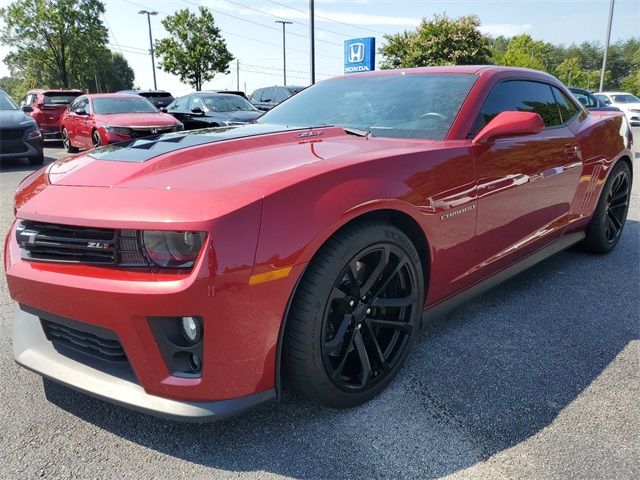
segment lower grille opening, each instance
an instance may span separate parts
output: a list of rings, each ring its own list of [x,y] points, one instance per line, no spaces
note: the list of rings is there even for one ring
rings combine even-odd
[[[112,363],[128,364],[126,355],[116,335],[109,330],[91,325],[86,327],[80,326],[76,328],[51,321],[40,319],[46,336],[55,346],[61,346],[92,357]]]

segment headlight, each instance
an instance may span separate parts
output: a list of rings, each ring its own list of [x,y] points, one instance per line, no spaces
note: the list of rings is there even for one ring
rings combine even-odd
[[[27,138],[30,139],[41,138],[42,135],[40,130],[36,128],[36,129],[28,133]]]
[[[160,231],[143,231],[143,241],[144,247],[149,258],[157,265],[161,267],[184,268],[192,267],[200,252],[206,235],[202,232],[182,232]]]
[[[132,128],[113,126],[105,126],[105,129],[110,132],[127,135],[131,135],[133,132]]]

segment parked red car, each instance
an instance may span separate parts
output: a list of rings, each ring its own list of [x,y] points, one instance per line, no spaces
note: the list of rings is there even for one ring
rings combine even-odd
[[[588,113],[556,78],[534,71],[493,66],[466,66],[384,71],[335,78],[314,85],[264,115],[254,124],[177,133],[119,144],[60,161],[24,180],[16,195],[16,219],[6,240],[5,265],[10,294],[21,306],[15,320],[13,344],[16,361],[30,370],[92,395],[150,413],[191,420],[217,419],[277,398],[282,389],[282,374],[306,397],[325,406],[340,408],[356,406],[379,394],[397,374],[422,326],[431,318],[562,249],[580,242],[591,251],[605,253],[616,247],[624,227],[632,183],[631,134],[623,115],[615,112]]]
[[[41,89],[35,89],[29,91],[21,100],[20,107],[30,106],[34,109],[30,114],[38,125],[42,134],[45,139],[60,138],[61,128],[61,119],[63,114],[69,105],[79,96],[83,93],[81,90],[75,90],[53,89],[49,90]]]
[[[75,153],[80,149],[86,149],[152,135],[183,130],[183,125],[172,116],[161,112],[145,98],[136,95],[118,94],[90,94],[78,97],[65,112],[62,119],[61,134],[64,146],[69,153]]]

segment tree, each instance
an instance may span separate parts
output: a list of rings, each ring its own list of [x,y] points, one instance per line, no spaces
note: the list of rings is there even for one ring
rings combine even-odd
[[[82,71],[93,70],[97,67],[97,58],[106,50],[107,30],[100,19],[106,8],[101,0],[17,0],[5,8],[0,9],[0,16],[5,21],[0,36],[0,43],[16,49],[4,59],[13,74],[18,74],[25,78],[30,76],[49,84],[65,88],[71,87],[72,80],[80,76]]]
[[[200,92],[203,83],[214,78],[216,73],[229,73],[229,64],[234,58],[227,48],[226,43],[219,30],[215,25],[213,13],[205,7],[199,7],[199,16],[186,9],[180,10],[162,20],[162,24],[171,37],[155,41],[155,52],[161,60],[160,65],[163,70],[179,76],[181,81],[190,85]]]
[[[504,54],[495,59],[496,63],[507,66],[511,66],[529,68],[539,70],[550,70],[552,65],[551,58],[553,50],[553,46],[543,41],[536,41],[530,35],[522,34],[511,38]]]
[[[432,20],[423,19],[416,31],[406,31],[402,33],[384,36],[386,43],[378,51],[385,57],[380,68],[405,68],[436,65],[446,65],[450,64],[461,65],[480,64],[489,63],[490,55],[488,38],[481,34],[478,29],[480,22],[478,16],[464,16],[454,20],[449,18],[445,15],[436,15]]]

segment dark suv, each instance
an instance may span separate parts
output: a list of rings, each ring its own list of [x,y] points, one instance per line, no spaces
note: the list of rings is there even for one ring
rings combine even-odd
[[[147,99],[155,106],[159,109],[161,108],[165,108],[173,102],[174,98],[169,92],[158,90],[123,90],[116,93],[123,94],[138,95],[143,97]]]
[[[262,88],[255,90],[249,99],[251,103],[261,110],[265,111],[270,109],[290,97],[300,92],[307,87],[299,86],[275,86],[271,87]]]
[[[29,105],[25,105],[20,109],[4,91],[0,90],[0,161],[5,159],[24,158],[28,159],[29,163],[33,165],[41,165],[44,160],[42,135],[35,120],[26,115],[33,112],[33,108]]]

